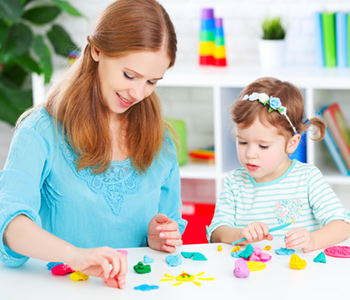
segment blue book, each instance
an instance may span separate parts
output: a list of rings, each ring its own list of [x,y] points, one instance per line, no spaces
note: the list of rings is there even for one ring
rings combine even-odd
[[[346,13],[341,12],[337,12],[335,16],[336,26],[336,44],[337,66],[340,67],[347,67],[348,63],[348,54],[347,49],[348,45],[348,32],[347,19],[348,17]]]
[[[349,176],[350,172],[345,163],[342,157],[339,149],[337,145],[331,132],[327,126],[324,138],[324,141],[338,169],[342,176]],[[329,106],[324,106],[315,114],[319,117],[325,122],[326,122],[323,116],[323,111]]]
[[[315,34],[314,35],[315,47],[316,65],[320,67],[324,67],[325,65],[324,42],[323,44],[323,35],[322,20],[322,16],[320,12],[316,12],[315,14],[314,12],[314,30]]]

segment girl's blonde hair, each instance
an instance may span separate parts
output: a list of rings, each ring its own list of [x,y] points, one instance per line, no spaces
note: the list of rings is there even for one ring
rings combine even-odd
[[[80,57],[67,72],[50,90],[45,106],[49,113],[62,124],[69,143],[73,150],[78,155],[77,162],[78,170],[88,167],[92,168],[95,173],[101,173],[109,166],[112,156],[112,149],[109,129],[108,108],[102,96],[98,73],[98,64],[91,58],[91,47],[93,46],[106,55],[113,57],[118,57],[137,52],[146,51],[156,52],[164,47],[170,59],[170,67],[174,65],[177,48],[177,40],[173,25],[167,13],[161,5],[155,0],[119,0],[109,5],[99,16],[92,34],[87,37],[88,44],[84,48]],[[140,172],[144,172],[151,164],[154,156],[160,151],[163,141],[164,128],[169,126],[162,121],[160,103],[157,95],[153,92],[150,96],[129,108],[126,112],[121,115],[125,129],[126,148],[133,165]]]
[[[258,116],[260,121],[267,126],[272,125],[278,129],[278,133],[284,136],[287,142],[294,134],[293,129],[285,116],[276,111],[268,112],[269,106],[256,101],[242,100],[246,94],[250,95],[255,92],[258,93],[266,93],[267,95],[279,98],[283,106],[287,108],[287,114],[297,133],[301,134],[309,129],[312,124],[315,129],[313,140],[317,141],[322,139],[325,134],[326,124],[316,116],[308,120],[304,118],[304,101],[301,91],[294,85],[286,81],[281,81],[277,79],[268,77],[258,79],[243,89],[239,96],[239,99],[232,104],[231,109],[231,116],[234,123],[245,128],[250,127]]]

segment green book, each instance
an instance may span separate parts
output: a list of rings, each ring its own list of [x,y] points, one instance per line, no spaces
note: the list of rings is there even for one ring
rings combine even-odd
[[[322,22],[323,34],[323,38],[325,57],[325,66],[328,67],[332,67],[337,66],[336,51],[336,42],[335,21],[335,13],[322,13]]]

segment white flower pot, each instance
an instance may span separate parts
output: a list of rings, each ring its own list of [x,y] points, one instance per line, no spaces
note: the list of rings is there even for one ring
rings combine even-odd
[[[259,40],[259,50],[261,66],[264,68],[268,69],[272,69],[279,68],[283,67],[285,63],[285,40]]]

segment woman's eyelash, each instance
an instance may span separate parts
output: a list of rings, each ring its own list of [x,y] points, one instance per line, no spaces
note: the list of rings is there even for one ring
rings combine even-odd
[[[261,145],[259,146],[263,149],[268,149],[270,147],[265,145]]]
[[[129,75],[125,72],[123,72],[125,78],[129,79],[133,79],[135,78]]]

